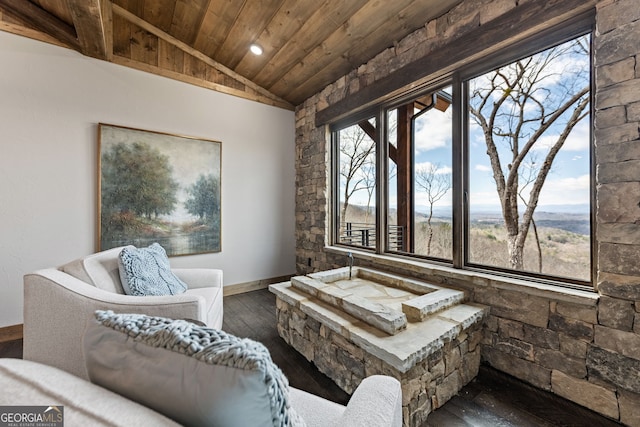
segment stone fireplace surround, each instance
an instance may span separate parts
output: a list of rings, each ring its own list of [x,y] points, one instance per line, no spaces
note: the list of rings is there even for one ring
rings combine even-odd
[[[640,68],[639,60],[640,12],[636,0],[587,0],[581,4],[596,9],[596,28],[594,34],[594,129],[596,174],[596,253],[597,275],[594,279],[595,292],[584,292],[500,277],[363,253],[355,255],[360,266],[372,266],[467,292],[470,301],[490,306],[490,313],[483,325],[480,347],[483,362],[542,389],[550,391],[627,425],[640,425],[640,324],[640,209],[637,204],[640,199]],[[297,273],[302,274],[344,266],[345,252],[327,246],[328,225],[329,137],[325,126],[315,126],[316,113],[344,99],[418,58],[428,56],[429,51],[503,16],[517,14],[520,6],[529,3],[543,2],[550,20],[569,19],[571,12],[553,13],[563,7],[561,1],[533,0],[465,0],[442,17],[435,19],[307,100],[296,109],[296,235]]]

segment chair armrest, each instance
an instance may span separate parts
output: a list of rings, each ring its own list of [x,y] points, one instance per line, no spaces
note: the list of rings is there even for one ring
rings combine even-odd
[[[402,394],[400,382],[396,379],[388,376],[374,375],[364,379],[353,394],[342,416],[336,425],[342,426],[359,427],[402,427]]]
[[[102,290],[56,269],[45,269],[24,276],[24,309],[23,358],[57,367],[80,377],[87,378],[82,351],[82,338],[88,321],[93,318],[95,310],[112,310],[118,313],[136,313],[174,318],[183,318],[199,320],[206,323],[206,305],[204,297],[198,295],[182,294],[170,296],[155,296],[143,297],[118,294]]]
[[[187,284],[190,289],[209,287],[223,287],[223,271],[218,269],[194,268],[176,268],[171,271],[181,280]]]
[[[102,303],[111,304],[117,307],[151,307],[167,305],[184,304],[190,304],[204,301],[203,297],[187,294],[168,295],[158,296],[135,296],[115,293],[103,290],[58,270],[54,269],[45,269],[24,276],[25,287],[41,285],[53,286],[52,290],[57,288],[58,291],[66,291],[83,298],[94,303]],[[158,311],[155,315],[167,317],[172,317],[167,314],[162,314],[164,309]]]

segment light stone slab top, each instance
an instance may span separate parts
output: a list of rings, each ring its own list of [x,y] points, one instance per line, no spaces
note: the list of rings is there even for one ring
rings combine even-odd
[[[409,320],[418,322],[439,311],[444,310],[463,301],[464,292],[443,288],[413,279],[362,267],[345,267],[336,269],[314,273],[307,276],[296,276],[291,279],[291,286],[337,308],[389,334],[394,335],[405,329]]]
[[[295,288],[304,292],[346,312],[387,333],[393,335],[406,328],[408,319],[401,309],[401,302],[417,295],[403,290],[391,288],[358,278],[344,279],[334,275],[335,281],[327,283],[308,276],[296,276],[291,279],[291,285]]]
[[[402,311],[408,316],[409,320],[418,322],[425,320],[428,316],[437,312],[453,306],[462,302],[464,298],[464,292],[450,289],[440,289],[440,290],[423,295],[406,301],[402,303]]]
[[[406,290],[415,294],[420,295],[436,291],[443,288],[417,280],[368,268],[360,267],[352,267],[352,278],[359,278],[377,283],[388,287]],[[308,275],[309,277],[328,284],[342,280],[349,279],[349,267],[343,267],[341,268],[313,273]]]
[[[433,314],[421,322],[408,322],[406,329],[394,335],[390,335],[343,311],[311,295],[293,287],[290,281],[269,286],[269,290],[282,300],[318,321],[326,327],[348,339],[370,354],[380,359],[401,372],[405,372],[430,355],[443,347],[445,343],[454,339],[465,329],[482,321],[489,308],[477,305],[458,305]]]

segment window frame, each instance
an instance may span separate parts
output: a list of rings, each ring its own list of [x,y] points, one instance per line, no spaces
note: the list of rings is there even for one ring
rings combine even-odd
[[[351,248],[355,250],[360,250],[372,253],[378,253],[378,249],[380,244],[380,230],[378,226],[380,214],[378,204],[380,200],[379,189],[380,172],[379,169],[379,144],[375,145],[376,171],[376,187],[375,196],[376,244],[374,248],[359,245],[340,243],[340,203],[341,197],[339,193],[340,185],[340,160],[339,135],[340,131],[354,125],[363,120],[375,119],[376,123],[376,135],[379,141],[380,135],[380,124],[378,115],[371,109],[350,117],[334,125],[330,126],[330,151],[331,155],[330,160],[331,175],[330,180],[331,185],[330,192],[330,202],[331,210],[329,231],[331,236],[329,240],[331,245]]]
[[[594,120],[594,49],[595,21],[593,13],[583,13],[560,24],[527,37],[483,58],[471,62],[417,87],[399,94],[388,100],[371,105],[365,109],[331,124],[329,128],[331,135],[331,179],[330,204],[332,215],[329,227],[329,245],[365,251],[377,255],[390,255],[395,258],[422,261],[429,265],[440,265],[460,270],[492,274],[503,277],[528,280],[582,290],[595,291],[595,285],[597,252],[595,210],[595,150],[593,138]],[[469,239],[470,219],[468,193],[470,188],[469,179],[469,148],[468,81],[492,70],[582,36],[590,33],[590,98],[589,113],[590,229],[590,280],[586,281],[526,271],[518,271],[486,265],[469,263]],[[452,85],[452,170],[452,255],[451,262],[421,255],[402,252],[389,251],[388,232],[388,149],[385,141],[388,124],[388,111],[412,99],[448,85]],[[339,152],[335,136],[339,130],[365,117],[375,117],[377,125],[376,166],[376,247],[372,249],[341,244],[337,239],[339,226],[336,222],[338,205],[336,197],[336,186],[339,182],[338,158]]]
[[[411,101],[450,86],[454,89],[454,83],[453,76],[447,76],[431,82],[427,85],[422,87],[416,91],[412,91],[397,99],[392,102],[386,103],[380,105],[380,112],[381,116],[384,120],[384,133],[378,137],[381,142],[385,137],[388,124],[389,112],[406,104]],[[446,259],[438,257],[406,252],[389,250],[390,246],[387,232],[389,224],[385,224],[384,232],[385,234],[385,244],[383,253],[404,257],[421,259],[447,266],[451,266],[454,256],[455,249],[452,248],[452,255],[451,259]],[[389,212],[388,187],[389,182],[388,177],[389,156],[388,149],[388,144],[381,144],[385,151],[385,156],[383,162],[386,169],[385,174],[382,178],[385,184],[385,189],[383,201],[385,205],[384,212],[385,222]],[[454,150],[456,145],[454,137],[455,133],[455,110],[454,108],[452,120],[452,169],[455,162]],[[411,174],[415,179],[415,162],[413,158],[416,150],[412,150]],[[452,229],[452,244],[455,240],[454,233]],[[415,198],[415,188],[410,197]],[[414,225],[415,218],[412,218],[412,229]],[[452,221],[454,215],[452,205]],[[412,119],[411,127],[413,128],[414,124]]]

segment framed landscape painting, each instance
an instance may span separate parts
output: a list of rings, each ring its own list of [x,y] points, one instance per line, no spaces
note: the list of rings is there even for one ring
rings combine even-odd
[[[131,244],[141,248],[156,242],[163,246],[169,256],[216,252],[221,251],[221,182],[221,142],[136,129],[99,123],[98,154],[98,169],[100,175],[98,181],[98,251]]]

